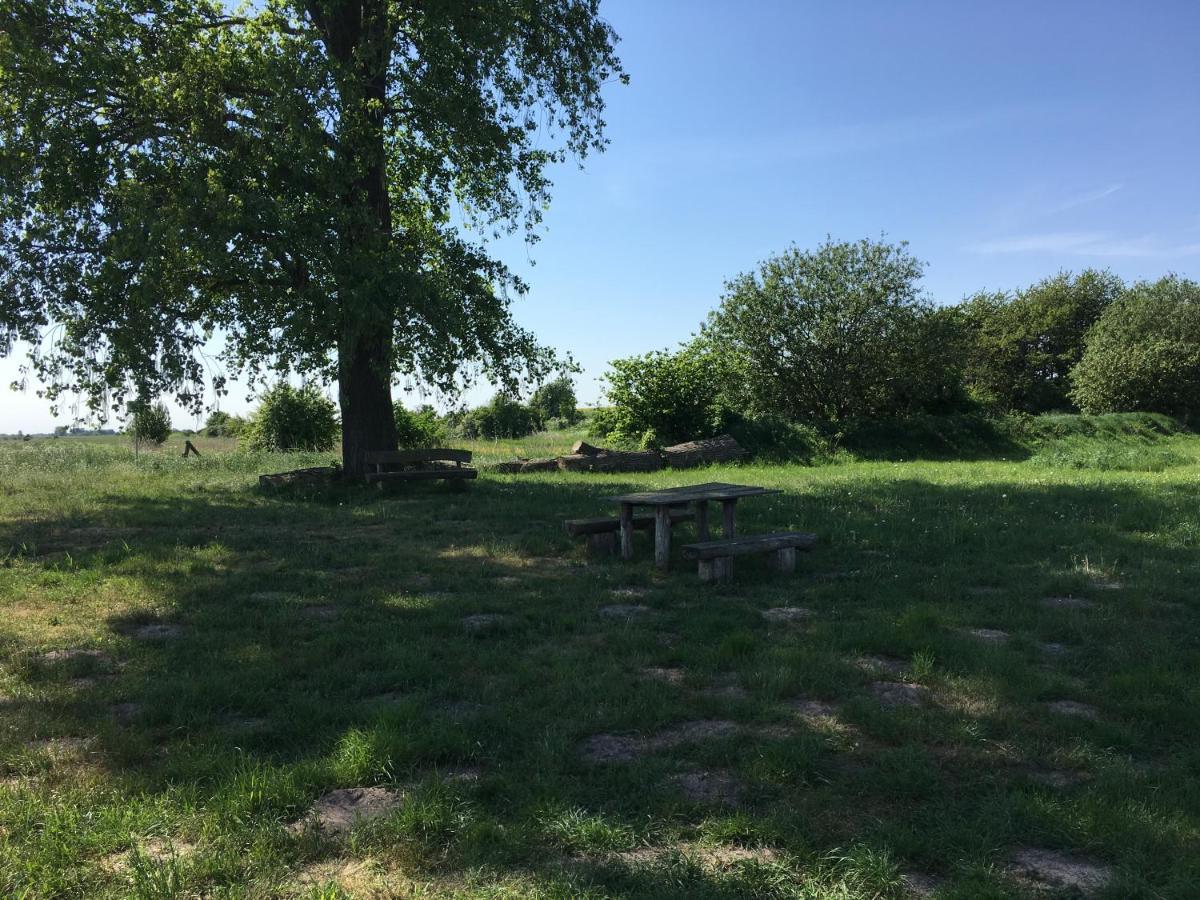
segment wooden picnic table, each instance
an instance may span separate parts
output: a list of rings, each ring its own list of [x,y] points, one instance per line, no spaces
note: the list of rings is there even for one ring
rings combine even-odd
[[[638,506],[652,507],[655,511],[655,563],[659,569],[666,570],[669,564],[671,523],[671,508],[690,504],[695,504],[697,529],[701,541],[709,541],[708,502],[720,501],[722,505],[724,538],[734,537],[736,504],[740,498],[781,493],[776,489],[725,483],[706,483],[662,490],[633,493],[604,498],[609,501],[620,504],[620,547],[622,559],[630,560],[633,556],[634,508]]]

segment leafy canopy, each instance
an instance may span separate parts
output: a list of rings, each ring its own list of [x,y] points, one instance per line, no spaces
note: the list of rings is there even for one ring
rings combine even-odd
[[[82,393],[97,412],[125,396],[170,393],[197,412],[204,404],[206,375],[220,392],[229,373],[243,372],[262,381],[287,370],[322,380],[338,376],[338,356],[353,352],[364,323],[380,323],[388,336],[379,368],[451,392],[481,373],[512,389],[523,374],[540,381],[554,358],[510,318],[510,297],[525,287],[457,225],[487,236],[536,224],[549,198],[548,164],[604,147],[601,85],[624,75],[614,53],[615,33],[599,16],[597,0],[477,0],[471,3],[388,0],[261,0],[234,11],[218,0],[0,0],[0,351],[26,340],[34,346],[32,369],[53,401],[65,391]],[[208,340],[225,335],[218,366],[202,354]]]

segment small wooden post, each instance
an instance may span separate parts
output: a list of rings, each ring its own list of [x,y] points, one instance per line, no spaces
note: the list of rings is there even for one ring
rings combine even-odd
[[[733,538],[735,534],[735,514],[737,499],[734,498],[730,499],[726,499],[722,501],[723,515],[723,536],[727,539]]]
[[[768,565],[771,570],[780,573],[791,573],[795,571],[796,567],[797,552],[795,547],[786,547],[774,551],[768,554]]]
[[[731,577],[733,569],[733,557],[719,557],[711,559],[703,559],[698,561],[698,574],[701,581],[708,582],[728,581]]]
[[[623,560],[631,560],[633,556],[633,505],[628,503],[622,503],[620,509],[620,544],[621,556]]]
[[[655,525],[655,563],[658,570],[666,571],[669,566],[671,530],[671,510],[669,506],[661,505],[655,507],[656,520]]]
[[[195,447],[190,440],[185,440],[185,446],[183,454],[184,459],[190,455],[194,455],[198,457],[202,454]]]
[[[698,500],[695,504],[696,511],[697,533],[700,541],[706,541],[710,540],[710,534],[708,516],[709,508],[707,500]]]

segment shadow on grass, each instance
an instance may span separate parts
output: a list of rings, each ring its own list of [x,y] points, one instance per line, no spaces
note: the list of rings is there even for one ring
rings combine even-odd
[[[838,847],[873,847],[943,874],[951,858],[986,866],[1001,848],[1032,840],[1087,840],[1153,885],[1175,876],[1142,863],[1184,857],[1181,834],[1149,816],[1102,834],[1082,832],[1078,807],[1044,803],[990,768],[990,756],[960,767],[945,762],[947,748],[1010,742],[1013,770],[1036,765],[1049,748],[1091,760],[1113,753],[1148,760],[1170,757],[1200,729],[1200,707],[1185,702],[1200,671],[1200,653],[1184,635],[1198,624],[1191,592],[1200,486],[1176,484],[1169,495],[1134,483],[945,485],[912,480],[819,484],[739,507],[739,525],[747,532],[801,527],[821,537],[797,581],[774,579],[759,561],[741,564],[733,585],[706,588],[680,560],[668,576],[656,575],[644,537],[635,562],[591,561],[561,532],[561,519],[609,511],[601,498],[636,486],[622,479],[551,479],[481,480],[464,494],[423,487],[386,494],[344,488],[307,498],[226,490],[205,495],[105,496],[92,519],[5,525],[0,545],[22,548],[12,559],[64,578],[136,584],[144,601],[114,605],[98,657],[24,658],[22,677],[55,688],[52,699],[10,711],[36,730],[94,735],[103,768],[132,796],[185,792],[202,798],[208,814],[250,842],[296,818],[323,789],[373,783],[417,785],[408,812],[378,833],[380,850],[397,847],[449,878],[479,866],[501,877],[532,871],[548,885],[601,887],[634,896],[740,896],[783,875],[768,865],[717,873],[684,864],[664,869],[596,863],[614,845],[629,848],[685,834],[778,847],[813,865]],[[980,706],[890,713],[870,705],[867,676],[847,661],[861,652],[927,660],[931,680],[988,696]],[[628,764],[589,765],[579,757],[580,741],[598,732],[649,734],[684,720],[731,719],[746,727],[733,737],[643,756]],[[673,778],[683,771],[734,772],[748,787],[742,812],[683,798]],[[1127,779],[1093,804],[1152,803],[1161,814],[1200,819],[1200,797]],[[1020,711],[1065,694],[1106,701],[1105,722],[1062,724]],[[802,695],[841,703],[854,739],[832,735],[787,713],[787,701]],[[799,601],[817,614],[808,631],[772,628],[759,613]],[[959,626],[1002,627],[1015,635],[1010,646],[984,650],[956,632]],[[641,677],[646,666],[678,666],[698,680],[685,690]],[[1049,595],[1091,596],[1099,606],[1089,615],[1045,608],[1039,601]],[[1075,654],[1047,673],[1034,645],[1051,640],[1073,647]],[[721,699],[696,688],[732,673],[749,698]],[[304,843],[288,852],[308,861],[337,856],[333,845]],[[630,622],[599,616],[601,606],[620,603],[647,608]],[[588,828],[554,824],[573,809],[601,817]],[[761,721],[792,729],[783,741],[750,733]],[[441,773],[475,770],[478,782],[446,786]],[[500,617],[475,630],[462,620],[482,613]],[[230,881],[236,864],[208,877]]]

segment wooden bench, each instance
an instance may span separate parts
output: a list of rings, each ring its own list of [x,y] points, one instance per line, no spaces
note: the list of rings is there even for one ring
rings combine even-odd
[[[589,551],[600,554],[616,552],[616,537],[619,531],[620,521],[618,517],[595,517],[565,520],[564,525],[568,534],[573,537],[586,536]],[[652,512],[633,516],[633,528],[645,531],[652,530],[655,526],[655,516]],[[696,515],[683,509],[671,510],[671,524],[693,521]]]
[[[774,571],[786,573],[795,571],[797,550],[809,550],[815,544],[816,535],[799,532],[780,532],[723,539],[683,545],[682,550],[684,558],[698,560],[698,573],[701,580],[708,582],[728,579],[732,575],[733,557],[756,553],[767,553],[769,564]]]
[[[365,480],[382,488],[385,483],[400,481],[431,480],[445,480],[457,489],[464,489],[466,480],[477,478],[478,470],[466,465],[472,458],[472,451],[455,449],[437,448],[370,452],[366,454],[366,464],[375,470],[366,473]]]

